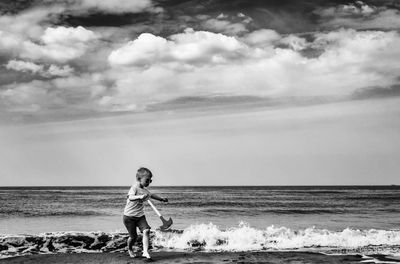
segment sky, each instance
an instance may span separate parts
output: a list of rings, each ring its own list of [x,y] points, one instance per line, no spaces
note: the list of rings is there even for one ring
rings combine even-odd
[[[209,0],[102,0],[21,0],[0,2],[0,161],[0,186],[23,185],[130,185],[138,167],[146,166],[154,170],[154,185],[278,185],[399,184],[400,130],[400,33],[400,4],[391,0],[359,1],[283,0],[279,1]]]

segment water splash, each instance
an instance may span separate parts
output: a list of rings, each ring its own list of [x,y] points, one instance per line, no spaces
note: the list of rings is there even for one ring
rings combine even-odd
[[[325,229],[319,229],[312,227],[301,230],[295,230],[285,227],[280,227],[270,226],[265,229],[256,229],[243,222],[236,227],[229,228],[225,230],[221,229],[213,223],[193,225],[187,228],[181,233],[168,233],[156,232],[153,242],[155,246],[173,249],[187,249],[200,248],[206,250],[231,251],[256,250],[282,250],[305,249],[314,248],[319,249],[323,248],[328,249],[344,249],[346,250],[363,248],[374,246],[400,247],[400,230],[378,230],[374,229],[366,230],[359,230],[347,228],[342,231],[332,231]]]

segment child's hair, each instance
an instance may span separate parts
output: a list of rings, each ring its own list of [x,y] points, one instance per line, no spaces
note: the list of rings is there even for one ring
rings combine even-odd
[[[136,175],[136,179],[139,180],[143,177],[146,176],[150,177],[151,178],[153,176],[151,171],[148,169],[144,167],[140,167],[142,168],[139,168]]]

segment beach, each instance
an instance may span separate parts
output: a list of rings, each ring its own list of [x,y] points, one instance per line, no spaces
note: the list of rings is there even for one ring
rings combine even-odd
[[[299,252],[216,252],[212,253],[196,252],[191,253],[187,252],[157,252],[153,254],[153,262],[160,263],[238,263],[262,263],[279,264],[283,263],[310,264],[316,264],[325,263],[329,264],[344,263],[359,263],[362,261],[387,261],[379,263],[393,263],[400,262],[400,260],[381,256],[369,257],[363,257],[359,255],[327,255],[315,253]],[[132,259],[125,253],[82,253],[80,254],[65,254],[43,255],[38,255],[18,257],[0,260],[0,263],[8,264],[31,263],[40,263],[44,264],[57,263],[109,263],[111,264],[146,263],[144,259],[136,258]]]

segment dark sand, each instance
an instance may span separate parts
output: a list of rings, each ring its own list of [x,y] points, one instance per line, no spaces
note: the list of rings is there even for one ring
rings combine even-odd
[[[222,252],[211,253],[197,252],[192,253],[178,252],[153,252],[152,256],[155,263],[232,263],[267,263],[272,264],[276,263],[305,264],[317,264],[326,263],[330,264],[343,263],[360,263],[362,257],[358,255],[340,255],[331,256],[315,253],[291,252]],[[143,263],[147,263],[144,259],[138,258],[131,258],[125,253],[81,253],[79,254],[62,254],[40,255],[35,255],[16,257],[0,260],[1,264],[28,263],[40,263],[44,264],[57,263],[105,263],[116,264]]]

